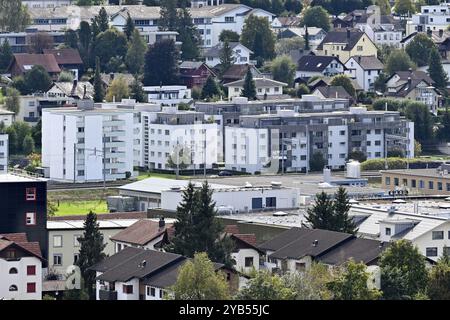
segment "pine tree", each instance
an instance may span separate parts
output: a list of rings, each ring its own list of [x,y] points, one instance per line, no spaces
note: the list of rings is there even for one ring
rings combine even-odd
[[[190,60],[197,59],[200,54],[199,45],[200,41],[200,37],[198,31],[196,27],[193,23],[191,15],[189,9],[186,7],[182,7],[179,12],[177,16],[177,28],[176,30],[179,34],[179,38],[182,43],[181,46],[181,58],[184,60]]]
[[[222,75],[233,63],[233,52],[229,44],[228,38],[223,42],[223,46],[220,52],[220,74]]]
[[[130,40],[131,36],[132,38],[133,33],[135,30],[135,26],[134,22],[129,13],[128,14],[125,27],[124,28],[124,32],[127,38],[127,40]]]
[[[244,81],[244,83],[243,90],[241,96],[246,97],[250,100],[255,100],[256,98],[256,91],[255,82],[254,82],[252,73],[250,68],[249,67]]]
[[[138,30],[135,28],[129,40],[129,44],[127,52],[125,59],[126,64],[130,73],[134,75],[141,73],[143,68],[146,48],[146,45],[143,40]]]
[[[333,230],[336,231],[354,234],[357,232],[357,228],[351,217],[348,216],[348,213],[351,207],[347,193],[344,187],[340,186],[335,194],[334,207],[334,226]]]
[[[95,298],[95,293],[94,288],[96,272],[87,269],[102,261],[105,257],[103,251],[106,246],[104,242],[103,236],[99,230],[99,226],[96,214],[91,211],[88,214],[84,223],[84,232],[82,237],[78,239],[80,246],[79,257],[76,265],[80,267],[81,274],[90,298]]]
[[[316,195],[315,203],[313,207],[307,209],[307,214],[305,218],[307,223],[310,227],[314,229],[318,229],[333,230],[333,221],[334,223],[333,214],[334,209],[333,202],[329,196],[323,191]]]
[[[135,78],[130,86],[130,92],[131,98],[136,100],[138,102],[145,102],[145,93],[142,86],[141,81],[140,83],[139,79]]]
[[[448,77],[442,66],[441,57],[435,46],[431,50],[430,55],[428,73],[429,71],[429,76],[434,80],[437,88],[444,89],[446,86],[448,79]]]
[[[304,42],[304,49],[306,50],[310,50],[309,40],[309,36],[308,27],[305,27]]]
[[[177,30],[178,25],[177,6],[177,0],[162,0],[161,3],[160,15],[160,19],[158,21],[158,25],[160,30],[165,31],[170,31]]]
[[[103,102],[105,95],[103,84],[101,79],[100,66],[100,61],[98,57],[96,57],[95,69],[94,82],[94,101],[97,102]]]
[[[104,7],[102,7],[99,12],[99,15],[95,18],[97,18],[97,21],[100,32],[103,32],[109,29],[109,20],[108,15]]]
[[[5,72],[8,67],[13,57],[13,54],[10,46],[8,41],[5,40],[2,45],[0,49],[0,71]]]
[[[179,55],[173,40],[163,40],[157,42],[148,49],[145,57],[144,74],[143,84],[147,86],[162,85],[169,85],[178,83],[178,59]]]
[[[202,89],[201,94],[201,99],[210,99],[216,96],[219,96],[220,94],[220,90],[215,80],[210,75],[207,80],[205,84]]]

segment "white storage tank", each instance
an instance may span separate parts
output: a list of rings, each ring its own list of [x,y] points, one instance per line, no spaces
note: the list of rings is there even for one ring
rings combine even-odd
[[[354,160],[350,160],[347,164],[347,170],[346,177],[349,178],[361,178],[361,165],[359,162],[359,161]]]
[[[323,182],[325,182],[330,183],[331,181],[331,169],[327,168],[324,168],[323,171]]]

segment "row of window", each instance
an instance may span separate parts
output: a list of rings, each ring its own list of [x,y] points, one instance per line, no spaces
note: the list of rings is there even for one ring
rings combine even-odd
[[[427,247],[426,250],[426,256],[429,257],[437,257],[438,255],[438,248],[436,247]],[[450,255],[450,247],[444,247],[443,250],[443,255]]]
[[[443,186],[444,186],[443,182],[436,182],[431,180],[427,183],[423,180],[418,180],[418,184],[416,179],[411,179],[409,182],[407,178],[403,178],[402,181],[402,185],[408,187],[414,188],[425,189],[426,185],[428,190],[434,190],[436,184],[436,190],[443,191]],[[394,177],[393,185],[396,186],[400,186],[400,178]],[[391,185],[391,177],[385,177],[385,185]],[[450,191],[450,183],[446,183],[446,191]]]
[[[27,283],[27,293],[35,293],[36,291],[36,283],[32,282],[34,283]],[[9,287],[9,291],[12,292],[18,291],[18,286],[16,285],[12,285]]]
[[[53,254],[53,266],[62,266],[63,264],[63,254]],[[73,256],[73,264],[76,264],[79,258],[79,253],[75,253]]]
[[[61,235],[54,235],[53,238],[53,247],[55,248],[59,248],[63,246],[63,236]],[[73,236],[73,246],[76,247],[80,247],[79,237],[80,239],[82,236],[81,234],[77,234]]]
[[[27,275],[36,275],[36,266],[34,265],[31,265],[27,266]],[[18,269],[14,267],[13,267],[9,269],[9,274],[18,274]]]

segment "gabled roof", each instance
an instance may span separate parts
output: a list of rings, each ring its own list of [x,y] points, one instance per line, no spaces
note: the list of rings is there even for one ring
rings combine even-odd
[[[388,96],[405,97],[421,83],[423,82],[428,85],[430,86],[432,85],[425,80],[423,79],[411,79],[411,81],[401,82],[399,83],[401,83],[398,87],[392,88],[392,87],[388,89],[388,93],[387,94]],[[435,91],[438,92],[437,89],[434,88]],[[392,92],[393,89],[395,89],[395,92]]]
[[[8,69],[10,70],[14,62],[18,65],[19,69],[24,73],[32,69],[33,66],[39,65],[43,67],[47,72],[52,73],[57,73],[62,72],[58,64],[54,55],[52,54],[36,54],[20,53],[18,54],[13,54],[14,58],[10,65]]]
[[[204,52],[203,56],[208,57],[220,57],[222,48],[223,48],[223,43],[220,43],[208,49]],[[254,52],[252,51],[240,43],[238,42],[229,42],[229,45],[232,50],[233,50],[239,45],[240,45],[250,52],[251,55]]]
[[[340,31],[332,31],[328,32],[324,39],[317,48],[317,50],[323,50],[323,44],[330,43],[346,44],[343,50],[346,51],[350,51],[356,44],[361,38],[364,34],[364,32],[357,30],[344,30]]]
[[[353,56],[349,59],[354,59],[356,63],[360,65],[362,69],[367,70],[382,70],[384,67],[383,63],[375,56]]]
[[[179,68],[182,69],[197,69],[201,67],[204,63],[203,61],[184,61],[180,64]]]
[[[427,82],[429,84],[433,84],[435,83],[426,72],[422,71],[397,71],[391,76],[386,80],[388,81],[396,75],[400,76],[399,77],[399,81],[407,81],[409,77],[413,80],[423,80]]]
[[[71,48],[65,48],[63,49],[44,49],[43,52],[45,54],[50,54],[54,55],[58,65],[81,65],[84,63],[83,62],[78,51],[78,50]]]
[[[38,242],[29,242],[25,233],[12,233],[10,234],[0,234],[0,252],[10,247],[17,247],[34,256],[41,260],[44,260],[41,253],[40,246]]]
[[[341,86],[321,86],[314,89],[320,92],[325,98],[336,98],[353,99],[353,97]]]
[[[86,81],[82,81],[84,82],[77,81],[79,82],[55,82],[53,86],[54,87],[58,88],[62,93],[68,97],[73,97],[77,98],[82,99],[84,95],[84,89],[86,86],[86,97],[87,99],[91,99],[93,97],[94,93],[94,88],[93,86],[90,82]]]
[[[244,64],[234,64],[229,67],[222,75],[222,79],[227,80],[233,81],[234,80],[239,80],[244,78],[247,72],[249,67],[251,68],[251,72],[255,78],[255,75],[261,75],[261,73],[254,65]]]
[[[342,64],[336,57],[326,56],[307,55],[300,58],[297,64],[297,70],[300,71],[317,72],[321,72],[327,68],[332,61],[336,61],[341,64]]]
[[[126,282],[133,278],[137,278],[141,279],[150,275],[155,272],[168,267],[186,258],[181,255],[157,251],[128,247],[97,264],[89,269],[103,273],[96,279],[111,282],[115,281]]]
[[[255,85],[255,87],[262,87],[281,86],[287,86],[287,83],[281,82],[274,80],[266,78],[253,78]],[[225,87],[234,86],[243,86],[245,82],[245,79],[241,79],[236,81],[230,82],[224,85]]]
[[[317,257],[325,253],[355,236],[345,233],[316,229],[293,228],[285,232],[284,232],[268,242],[260,246],[261,249],[276,251],[269,255],[270,258],[281,259],[299,259],[305,256]]]
[[[301,22],[301,18],[296,16],[288,16],[284,17],[278,17],[276,18],[280,23],[282,27],[287,27],[300,26]]]
[[[165,233],[166,227],[159,228],[159,222],[150,220],[140,220],[135,223],[129,227],[121,231],[109,239],[114,241],[118,241],[143,246]]]

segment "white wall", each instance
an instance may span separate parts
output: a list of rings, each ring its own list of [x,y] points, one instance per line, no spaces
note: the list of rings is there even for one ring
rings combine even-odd
[[[9,142],[8,134],[0,134],[0,173],[7,173],[8,169],[8,163],[9,152],[8,140]]]
[[[0,299],[11,300],[11,299],[18,300],[41,300],[42,296],[42,263],[37,257],[23,257],[17,261],[7,261],[3,259],[0,259]],[[36,293],[27,293],[27,283],[36,283]],[[36,266],[36,275],[27,275],[27,266],[32,266],[32,265]],[[18,274],[9,274],[9,270],[14,267],[18,270]],[[19,291],[9,291],[10,285],[16,285]]]
[[[332,143],[328,147],[328,155],[332,155],[328,157],[328,165],[334,168],[338,168],[345,165],[348,152],[348,130],[346,124],[341,126],[329,126],[328,140],[329,144]],[[343,135],[341,135],[341,131],[345,131]]]
[[[259,254],[257,250],[248,248],[250,249],[239,249],[238,252],[234,252],[231,254],[232,258],[237,262],[235,263],[234,268],[238,271],[247,274],[254,270],[258,271],[259,269]],[[245,267],[245,258],[247,257],[252,257],[253,259],[253,267]]]

